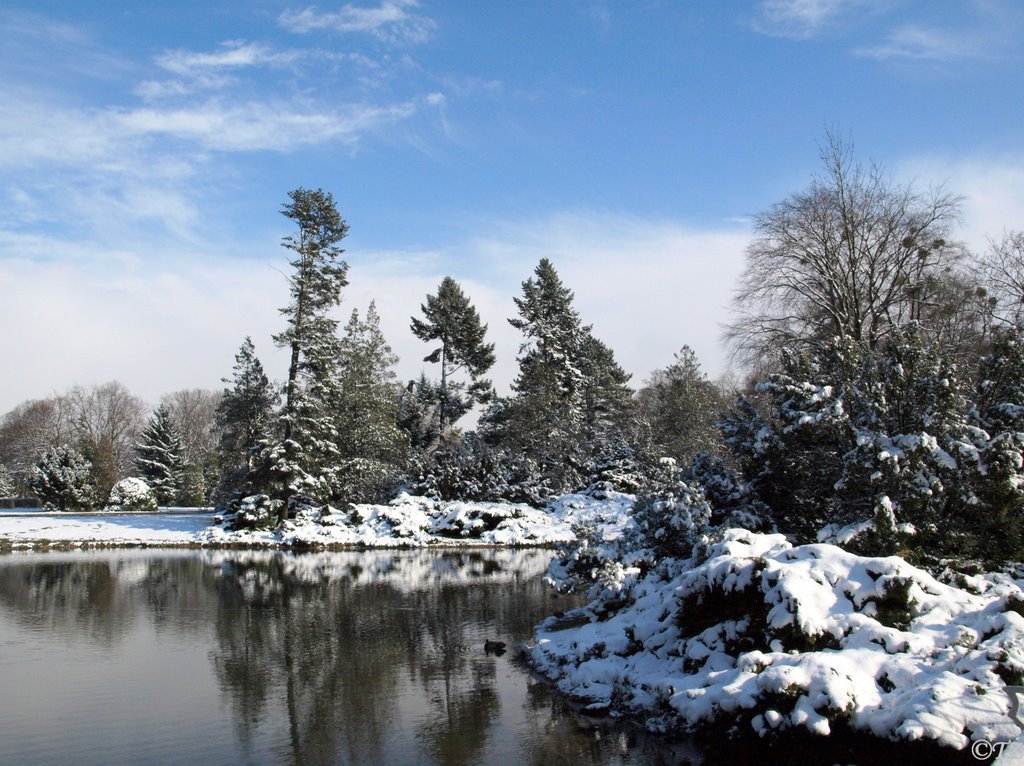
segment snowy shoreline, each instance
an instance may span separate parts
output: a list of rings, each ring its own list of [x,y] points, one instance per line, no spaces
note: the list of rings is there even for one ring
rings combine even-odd
[[[302,514],[279,530],[229,530],[210,512],[109,513],[71,514],[10,511],[0,514],[0,551],[53,548],[160,547],[309,550],[355,550],[373,548],[537,547],[550,548],[575,540],[574,525],[582,522],[596,524],[608,538],[616,537],[627,522],[634,497],[612,493],[600,500],[586,495],[566,495],[555,500],[544,510],[525,505],[453,501],[443,502],[403,494],[387,505],[356,505],[347,514],[336,511],[329,516]]]

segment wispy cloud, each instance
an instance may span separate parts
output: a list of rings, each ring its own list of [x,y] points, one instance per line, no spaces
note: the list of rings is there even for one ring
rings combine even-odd
[[[294,33],[306,33],[316,30],[327,30],[345,33],[368,33],[386,41],[415,43],[428,40],[436,24],[430,17],[413,12],[420,4],[415,0],[383,0],[377,7],[361,7],[348,4],[333,12],[320,12],[313,6],[298,11],[292,10],[283,12],[278,19],[282,27]]]
[[[885,42],[880,45],[858,48],[853,51],[855,55],[878,60],[900,59],[918,61],[939,61],[986,56],[989,52],[979,40],[964,35],[962,30],[955,31],[911,25],[898,28],[887,36]]]
[[[163,135],[194,142],[205,149],[221,151],[286,151],[300,146],[334,141],[352,145],[367,133],[411,116],[418,108],[415,101],[383,105],[352,104],[329,110],[299,111],[287,103],[252,102],[238,105],[226,105],[213,100],[202,105],[178,109],[138,109],[117,114],[117,122],[130,135],[150,136]]]
[[[773,36],[797,39],[806,39],[821,33],[855,9],[869,4],[870,0],[762,0],[752,26],[758,31]]]

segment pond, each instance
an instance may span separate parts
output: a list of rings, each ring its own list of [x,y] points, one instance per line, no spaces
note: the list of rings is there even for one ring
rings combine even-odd
[[[629,730],[581,717],[509,652],[485,652],[486,641],[504,641],[510,649],[530,637],[533,626],[550,613],[573,605],[541,582],[550,550],[375,551],[303,554],[257,551],[140,551],[136,550],[0,555],[0,762],[15,764],[432,764],[611,764],[686,763],[700,758],[682,745],[665,746]]]

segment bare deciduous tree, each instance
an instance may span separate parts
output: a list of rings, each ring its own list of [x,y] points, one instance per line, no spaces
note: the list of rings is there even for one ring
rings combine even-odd
[[[222,393],[204,389],[195,388],[179,390],[165,395],[161,399],[161,404],[167,408],[181,439],[184,450],[184,458],[187,463],[202,465],[210,459],[210,455],[217,450],[217,438],[214,432],[216,421],[216,412]]]
[[[747,263],[734,303],[738,317],[727,329],[727,336],[740,356],[748,361],[788,346],[844,335],[873,348],[890,336],[894,328],[910,321],[927,321],[936,310],[943,293],[938,288],[955,269],[961,250],[949,241],[951,227],[957,218],[959,199],[937,189],[921,194],[911,186],[898,186],[888,181],[876,165],[865,167],[854,159],[852,146],[830,133],[820,155],[825,169],[805,191],[792,196],[756,217],[754,241],[747,250]]]
[[[1011,231],[1006,233],[1001,241],[993,244],[989,252],[983,259],[982,268],[989,288],[996,300],[995,311],[997,317],[1006,322],[1019,325],[1024,321],[1024,231]]]

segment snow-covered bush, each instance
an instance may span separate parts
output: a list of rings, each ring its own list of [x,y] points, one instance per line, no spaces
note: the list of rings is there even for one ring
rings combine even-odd
[[[72,447],[64,445],[46,451],[35,465],[27,483],[29,487],[41,501],[45,509],[63,511],[90,510],[94,505],[94,488],[91,477],[92,465],[79,451]]]
[[[158,505],[155,493],[143,479],[136,477],[130,477],[118,481],[112,488],[107,501],[107,508],[112,511],[135,512],[148,512],[158,510]]]
[[[540,625],[530,655],[535,667],[589,707],[639,715],[651,729],[678,731],[718,724],[737,733],[768,737],[789,728],[827,735],[838,725],[893,740],[925,740],[962,750],[974,739],[1001,741],[1015,738],[1020,731],[1008,716],[1006,686],[1024,679],[1024,618],[1019,614],[1024,592],[1006,576],[960,578],[967,589],[947,585],[896,557],[861,557],[830,545],[793,546],[783,537],[730,529],[691,559],[666,561],[641,576],[621,578],[621,593]]]
[[[234,530],[253,529],[270,529],[277,523],[280,500],[275,500],[264,494],[249,496],[235,500],[228,506],[228,511],[231,515],[226,518],[228,528]]]
[[[0,499],[11,498],[15,496],[16,491],[13,478],[5,465],[0,464]]]
[[[527,503],[536,507],[544,507],[551,493],[547,489],[536,466],[530,458],[486,445],[472,434],[457,443],[439,448],[429,455],[421,455],[414,460],[412,489],[415,493],[440,500]]]

